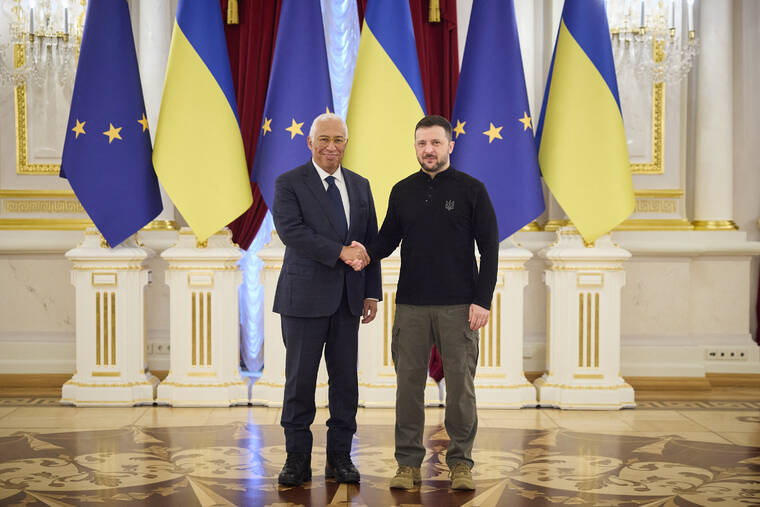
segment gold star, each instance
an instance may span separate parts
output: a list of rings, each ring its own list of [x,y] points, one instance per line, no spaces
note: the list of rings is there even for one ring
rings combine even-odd
[[[115,128],[112,124],[113,123],[109,123],[110,127],[108,131],[103,132],[103,134],[109,137],[109,145],[115,139],[123,140],[122,139],[120,135],[120,131],[122,127]]]
[[[519,122],[523,123],[524,127],[524,131],[531,127],[532,130],[531,119],[527,114],[527,112],[524,112],[524,114],[523,118],[518,119]]]
[[[329,114],[332,112],[329,110],[329,106],[326,106],[326,113]]]
[[[76,133],[75,134],[75,139],[78,139],[79,134],[86,134],[85,130],[83,128],[86,122],[84,121],[80,122],[77,118],[76,121],[76,126],[70,130]]]
[[[302,131],[301,130],[302,125],[303,127],[304,122],[297,123],[294,118],[293,120],[292,118],[292,123],[290,127],[286,128],[285,130],[290,132],[291,136],[291,140],[297,135],[304,135]]]
[[[146,118],[144,112],[142,115],[142,119],[138,120],[137,122],[142,125],[142,130],[144,133],[147,129],[148,131],[148,122]]]
[[[490,123],[490,127],[488,131],[483,132],[483,134],[488,136],[489,138],[489,145],[495,138],[502,139],[503,139],[500,133],[500,132],[503,127],[495,127],[493,123]]]
[[[271,125],[272,119],[265,116],[264,123],[262,127],[263,135],[264,137],[267,133],[268,132],[272,132]]]
[[[464,129],[466,122],[467,121],[463,122],[458,119],[457,120],[457,124],[453,131],[456,135],[455,136],[455,140],[461,134],[466,134],[466,132]]]

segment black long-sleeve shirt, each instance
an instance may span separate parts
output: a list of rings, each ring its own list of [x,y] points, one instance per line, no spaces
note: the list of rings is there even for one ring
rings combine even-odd
[[[397,183],[391,191],[387,213],[377,239],[368,249],[370,256],[374,262],[390,255],[401,241],[401,266],[396,299],[398,304],[431,305],[476,304],[489,310],[495,285],[498,267],[498,231],[496,217],[485,186],[475,178],[450,167],[432,178],[421,170]],[[474,251],[475,241],[481,256],[479,273]]]

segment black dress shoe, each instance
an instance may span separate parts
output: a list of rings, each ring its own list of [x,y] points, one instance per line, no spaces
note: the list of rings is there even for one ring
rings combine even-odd
[[[278,483],[287,486],[298,486],[311,480],[311,455],[307,453],[287,453],[287,457],[286,462],[281,471],[278,478]]]
[[[359,472],[352,462],[348,452],[334,453],[328,451],[325,472],[325,479],[334,479],[339,483],[351,483],[356,484],[360,482],[360,476]]]

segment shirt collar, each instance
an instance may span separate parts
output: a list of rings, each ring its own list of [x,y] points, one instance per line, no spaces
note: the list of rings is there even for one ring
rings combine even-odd
[[[432,180],[439,180],[439,178],[446,179],[452,177],[456,171],[451,164],[447,169],[442,172],[437,174]],[[424,171],[421,168],[418,172],[419,178],[423,178],[427,181],[431,180],[430,176]]]
[[[332,176],[338,181],[343,182],[342,169],[340,165],[334,173],[330,174],[323,169],[312,159],[312,163],[314,166],[321,180],[324,181],[328,176]]]

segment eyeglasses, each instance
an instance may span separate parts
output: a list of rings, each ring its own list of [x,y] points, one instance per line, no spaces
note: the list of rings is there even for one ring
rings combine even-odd
[[[319,147],[324,147],[328,146],[331,142],[335,144],[335,146],[339,148],[344,146],[348,140],[345,137],[339,136],[332,137],[328,136],[319,136],[315,139]]]

